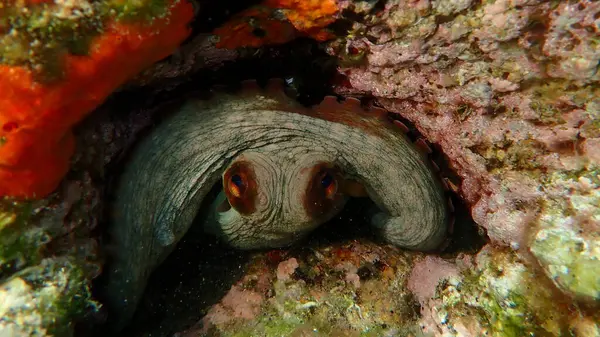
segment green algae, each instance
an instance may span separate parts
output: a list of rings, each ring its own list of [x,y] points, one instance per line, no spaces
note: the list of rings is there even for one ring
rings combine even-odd
[[[535,172],[543,166],[539,159],[543,155],[547,152],[542,144],[538,141],[534,139],[527,139],[517,142],[507,139],[503,141],[492,144],[486,143],[471,147],[469,148],[486,159],[486,167],[491,172],[500,172],[506,169],[524,172]]]
[[[530,102],[531,109],[537,114],[537,118],[533,120],[535,123],[543,125],[552,125],[565,124],[566,122],[562,117],[562,112],[556,108],[554,104],[549,103],[545,103],[537,101]]]
[[[91,298],[91,293],[87,282],[82,271],[73,260],[66,258],[44,259],[39,265],[25,268],[0,284],[0,295],[4,300],[0,305],[0,330],[7,329],[17,329],[30,336],[65,336],[70,335],[73,328],[73,320],[81,318],[88,310],[96,308],[97,304]]]
[[[18,203],[5,200],[0,202],[0,278],[25,266],[40,263],[42,256],[40,250],[49,240],[48,233],[40,227],[30,225],[29,219],[32,214],[32,205],[25,203]]]
[[[69,335],[73,327],[74,320],[79,319],[86,313],[97,308],[97,303],[92,300],[88,282],[85,278],[83,270],[79,267],[75,260],[68,258],[52,258],[43,260],[39,265],[27,268],[16,274],[3,284],[1,288],[8,289],[4,295],[8,298],[10,313],[6,313],[0,325],[5,324],[16,323],[39,316],[38,324],[27,326],[27,330],[32,332],[45,330],[48,336],[62,336]],[[15,283],[19,286],[19,291],[15,294]]]
[[[551,288],[540,285],[538,273],[531,270],[514,252],[488,249],[477,256],[477,262],[478,268],[465,271],[461,278],[455,278],[443,283],[438,286],[437,297],[442,302],[439,306],[441,323],[447,325],[450,331],[457,331],[453,328],[461,324],[467,326],[477,325],[481,331],[486,331],[488,336],[498,336],[517,337],[530,335],[541,336],[558,336],[567,332],[565,320],[566,316],[556,304]]]
[[[170,1],[166,0],[134,0],[124,1],[112,0],[114,1],[109,1],[107,5],[101,8],[102,15],[113,16],[119,21],[126,22],[140,22],[138,21],[150,22],[157,18],[161,18],[168,14],[168,9]]]
[[[588,138],[593,138],[597,137],[599,128],[598,121],[600,117],[598,114],[598,98],[600,95],[600,90],[597,86],[591,85],[577,86],[570,81],[559,79],[555,79],[531,84],[531,101],[529,105],[532,110],[537,116],[531,120],[534,124],[548,126],[560,125],[566,123],[563,114],[568,113],[576,108],[581,108],[585,109],[588,115],[590,122],[582,126],[582,130]],[[557,92],[564,98],[560,104],[557,100]]]
[[[474,110],[473,108],[466,104],[462,104],[455,110],[455,114],[457,118],[458,118],[460,122],[464,122],[467,118],[473,114]]]
[[[582,136],[588,138],[600,138],[600,99],[597,98],[585,103],[585,110],[590,120],[582,126]],[[600,97],[600,89],[597,93],[599,95],[595,97]]]
[[[530,247],[531,252],[537,257],[549,277],[558,287],[579,298],[596,300],[600,299],[600,276],[597,272],[600,268],[600,251],[596,248],[600,246],[600,233],[582,230],[586,225],[586,221],[600,221],[600,209],[596,206],[600,204],[600,168],[591,168],[586,170],[556,172],[546,177],[544,184],[549,187],[556,186],[569,187],[570,192],[560,197],[548,198],[540,202],[542,206]]]
[[[592,138],[600,138],[600,119],[595,119],[597,120],[592,120],[591,122],[585,123],[582,127],[582,133],[584,133],[587,137]]]
[[[76,257],[58,256],[47,258],[44,253],[45,245],[51,240],[47,230],[31,221],[36,212],[31,204],[2,200],[0,204],[0,299],[0,330],[18,335],[39,336],[69,336],[73,327],[72,322],[82,317],[87,313],[97,308],[97,303],[92,300],[89,282],[86,278],[83,265]]]

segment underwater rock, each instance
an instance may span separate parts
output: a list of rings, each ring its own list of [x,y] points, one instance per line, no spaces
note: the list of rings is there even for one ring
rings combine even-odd
[[[456,265],[463,271],[459,277],[452,275],[438,284],[434,296],[421,303],[422,323],[423,331],[445,336],[477,336],[483,334],[491,336],[517,336],[534,335],[563,336],[570,333],[572,325],[581,320],[582,316],[590,320],[598,322],[597,314],[592,314],[582,311],[572,304],[570,299],[562,296],[550,283],[530,267],[528,262],[518,257],[514,252],[487,246],[474,257],[466,257],[456,260]]]
[[[479,253],[448,257],[428,256],[364,242],[319,247],[303,255],[290,252],[277,280],[278,265],[258,253],[245,278],[199,324],[185,332],[194,336],[200,331],[234,336],[234,329],[248,335],[367,335],[462,336],[488,334],[493,336],[552,335],[598,336],[600,329],[597,311],[600,285],[599,242],[600,93],[598,79],[598,1],[495,0],[337,1],[298,8],[299,1],[263,1],[271,7],[265,12],[251,10],[237,16],[211,36],[198,36],[177,55],[136,78],[143,86],[158,78],[169,78],[180,84],[201,68],[215,68],[244,55],[245,47],[284,42],[301,35],[315,38],[340,65],[333,85],[336,92],[345,96],[361,96],[411,121],[418,131],[443,152],[453,173],[446,182],[468,205],[476,222],[485,229],[493,243]],[[22,316],[6,316],[29,324],[26,331],[7,319],[0,319],[4,333],[52,332],[53,326],[39,317],[39,306],[23,312],[21,303],[67,303],[63,295],[90,299],[79,270],[85,270],[86,280],[97,275],[96,248],[87,228],[94,228],[100,216],[102,194],[95,184],[106,184],[104,173],[92,174],[86,171],[92,165],[102,170],[129,146],[138,130],[152,121],[123,108],[129,119],[125,125],[100,122],[92,133],[78,133],[75,178],[69,177],[50,199],[26,209],[12,210],[12,201],[0,215],[0,292],[13,300],[10,311]],[[17,183],[21,194],[53,190],[67,168],[73,140],[67,130],[86,113],[75,101],[69,123],[58,123],[60,130],[24,138],[23,151],[14,151],[4,143],[23,125],[4,118],[10,110],[25,122],[36,109],[30,106],[37,96],[28,96],[12,106],[14,91],[0,90],[0,104],[7,105],[0,116],[0,155],[10,161],[11,173],[0,177],[0,185]],[[29,69],[24,78],[21,71],[2,71],[0,86],[28,85],[54,66],[51,62],[38,66],[38,59],[23,58],[22,46],[47,47],[28,40],[30,36],[5,34],[0,42],[4,69]],[[164,35],[168,48],[149,55],[146,65],[173,50],[188,32],[183,27],[192,15],[191,6],[182,6],[177,39]],[[46,171],[40,184],[26,191],[11,170],[22,164]],[[72,309],[49,314],[61,324],[94,310],[94,305],[74,305]],[[114,89],[92,72],[86,85],[75,81],[78,90],[102,87],[94,107]],[[106,3],[118,7],[123,1],[77,2],[86,8],[64,8],[60,15],[91,18],[88,5]],[[42,291],[15,274],[27,270],[38,280],[49,280],[52,299],[41,296]],[[72,102],[59,95],[61,102],[47,101],[55,110],[43,110],[39,117],[52,116]],[[73,45],[50,45],[52,51],[76,53],[89,42]],[[21,215],[43,208],[35,222],[21,222]],[[133,2],[138,5],[119,8],[130,15],[149,13],[135,8],[148,2]],[[96,20],[82,22],[84,32],[95,31]],[[61,36],[73,37],[72,25],[57,31]],[[26,4],[48,5],[49,1],[22,1]],[[245,50],[258,56],[267,49]],[[54,261],[47,258],[54,250],[60,252]],[[52,60],[56,53],[37,53]],[[54,289],[78,289],[55,294]],[[52,86],[41,80],[38,88]],[[64,91],[71,99],[77,91]],[[82,256],[74,262],[65,256]],[[240,313],[235,307],[247,301]],[[47,158],[49,152],[62,158]]]
[[[600,266],[600,170],[590,172],[582,171],[577,174],[567,175],[560,173],[555,173],[549,176],[544,186],[549,196],[541,205],[537,226],[530,248],[531,252],[537,257],[544,268],[549,278],[560,287],[576,297],[586,300],[600,300],[600,277],[598,273]],[[565,194],[564,189],[569,189],[569,193]]]
[[[39,265],[23,269],[0,284],[0,336],[33,336],[37,337],[50,336],[67,336],[73,333],[73,322],[98,304],[92,300],[88,283],[83,272],[74,260],[66,258],[52,258],[42,260]]]
[[[456,1],[386,1],[384,7],[349,5],[344,15],[354,23],[349,33],[327,44],[328,52],[339,59],[342,78],[335,87],[339,94],[372,95],[385,108],[409,120],[430,141],[440,148],[457,176],[448,182],[471,207],[474,220],[485,228],[492,242],[526,253],[531,250],[552,279],[567,293],[584,300],[598,301],[600,274],[585,272],[591,268],[598,268],[598,226],[597,173],[600,166],[598,151],[600,123],[597,40],[600,35],[600,3],[587,0],[564,2],[498,0],[482,2]],[[586,190],[576,182],[582,176]],[[562,252],[558,257],[550,257],[551,251]]]
[[[557,296],[558,291],[549,282],[540,282],[540,272],[533,272],[525,261],[512,252],[487,246],[475,256],[461,254],[455,258],[439,258],[412,252],[404,252],[394,247],[375,244],[362,239],[342,243],[285,251],[281,254],[296,261],[298,265],[290,279],[279,279],[269,254],[256,254],[247,266],[246,273],[219,304],[214,305],[197,325],[174,336],[305,336],[371,336],[515,336],[535,335],[562,336],[577,330],[576,336],[594,336],[585,331],[598,331],[598,315],[583,312],[571,305],[568,298]],[[244,303],[252,308],[251,315],[241,316],[230,303]],[[353,269],[359,277],[359,287],[346,277]]]
[[[269,253],[257,253],[246,267],[247,272],[219,304],[214,305],[205,317],[195,326],[175,336],[292,336],[395,336],[418,332],[418,303],[406,286],[414,258],[422,256],[422,253],[406,252],[392,246],[384,246],[363,240],[285,251],[281,254],[289,260],[277,262]],[[237,296],[237,301],[244,301],[249,295],[258,297],[253,300],[255,310],[251,316],[243,317],[231,310],[221,310],[228,305],[224,299]],[[277,276],[278,265],[286,264],[295,259],[298,265],[289,278],[281,279]],[[347,279],[347,275],[357,275],[360,286],[356,286],[355,281]],[[244,289],[243,293],[236,289]]]
[[[158,91],[166,88],[173,87],[177,84],[186,83],[191,75],[205,69],[216,70],[222,67],[227,62],[234,61],[240,57],[240,52],[235,49],[217,48],[218,37],[210,34],[198,34],[188,42],[180,46],[179,50],[170,60],[156,63],[146,69],[129,81],[125,86],[129,88],[133,87],[146,86],[156,87]]]
[[[91,297],[91,281],[101,273],[101,260],[95,232],[104,212],[103,197],[105,166],[121,152],[129,134],[123,131],[126,123],[109,122],[105,113],[86,121],[75,130],[77,137],[77,150],[72,159],[72,169],[67,178],[63,180],[55,192],[42,200],[24,202],[6,198],[0,199],[0,283],[2,303],[9,312],[0,319],[0,335],[6,332],[10,336],[69,336],[73,334],[74,323],[81,321],[85,317],[96,315],[100,305]],[[135,130],[134,122],[128,121],[126,129]],[[122,134],[113,134],[115,129]],[[133,117],[122,118],[128,120]]]
[[[97,222],[99,208],[92,201],[97,195],[87,193],[93,189],[83,183],[72,181],[63,185],[62,191],[43,201],[25,203],[0,199],[0,335],[15,336],[67,336],[72,335],[75,322],[97,309],[99,305],[92,299],[89,281],[100,273],[100,265],[96,255],[98,251],[96,241],[90,238],[90,232]]]

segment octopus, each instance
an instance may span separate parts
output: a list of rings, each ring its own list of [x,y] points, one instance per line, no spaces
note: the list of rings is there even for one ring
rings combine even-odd
[[[215,185],[221,184],[222,188],[201,225],[204,232],[213,234],[232,247],[245,250],[275,248],[291,245],[336,215],[350,197],[369,197],[377,207],[369,220],[373,231],[388,243],[410,250],[434,251],[445,241],[449,225],[449,207],[442,183],[428,157],[391,123],[385,110],[375,107],[362,109],[359,99],[349,98],[342,102],[331,95],[314,107],[305,107],[286,95],[278,81],[270,81],[266,88],[248,82],[239,94],[218,93],[210,100],[190,99],[156,127],[134,148],[117,186],[110,232],[112,236],[113,260],[107,267],[106,300],[110,315],[114,315],[113,329],[121,330],[132,317],[151,273],[161,264],[192,225],[203,201]]]

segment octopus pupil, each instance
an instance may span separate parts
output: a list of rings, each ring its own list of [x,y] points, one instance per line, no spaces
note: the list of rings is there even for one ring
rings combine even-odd
[[[325,174],[321,180],[321,184],[323,188],[328,188],[333,182],[333,177],[329,174]]]
[[[242,178],[238,175],[236,174],[231,177],[231,182],[236,186],[239,188],[243,187],[243,183]]]

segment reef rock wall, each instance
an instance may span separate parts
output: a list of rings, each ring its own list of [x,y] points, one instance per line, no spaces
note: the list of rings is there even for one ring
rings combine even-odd
[[[128,87],[155,87],[159,93],[181,85],[202,69],[216,69],[229,61],[268,54],[268,46],[290,42],[299,37],[313,39],[335,62],[335,76],[326,85],[339,95],[363,97],[409,121],[447,159],[447,184],[466,203],[475,222],[485,230],[492,242],[477,254],[437,257],[387,250],[366,243],[315,251],[316,260],[290,253],[283,262],[256,257],[255,266],[203,320],[223,336],[232,335],[231,326],[255,333],[306,335],[314,328],[307,321],[335,319],[341,335],[396,333],[465,336],[486,333],[495,336],[551,335],[600,336],[598,305],[600,298],[600,42],[600,1],[486,0],[448,0],[328,1],[267,0],[237,13],[206,34],[197,35],[181,47],[174,56],[137,75],[143,69],[174,51],[190,32],[186,25],[195,13],[187,1],[20,1],[0,3],[0,197],[44,197],[54,191],[45,201],[21,203],[6,199],[0,205],[0,297],[9,300],[0,303],[0,331],[30,335],[70,334],[74,328],[67,323],[97,309],[87,281],[98,274],[95,240],[88,240],[103,214],[101,185],[106,182],[104,167],[120,156],[136,131],[149,120],[133,113],[116,123],[103,117],[91,119],[74,138],[71,128],[129,79]],[[400,299],[393,302],[365,290],[385,288]],[[248,317],[261,319],[263,326],[240,326]],[[239,300],[248,299],[248,311],[234,311]],[[98,116],[120,104],[108,102],[108,108],[95,111]],[[70,163],[72,171],[56,190]],[[390,306],[401,311],[402,319],[389,310]],[[75,142],[80,147],[73,158]]]
[[[432,142],[441,148],[459,179],[449,181],[471,207],[474,220],[486,229],[488,235],[495,244],[533,253],[548,275],[559,287],[574,296],[596,300],[600,298],[600,278],[587,272],[600,269],[600,170],[600,95],[598,66],[600,59],[600,3],[591,1],[388,1],[378,9],[375,3],[360,2],[348,4],[345,10],[363,18],[354,22],[348,36],[329,45],[330,53],[341,56],[341,71],[346,81],[335,89],[342,94],[372,94],[382,106],[407,118]]]
[[[486,230],[491,242],[461,273],[462,277],[446,276],[450,281],[436,290],[414,289],[416,293],[435,294],[420,298],[423,328],[434,334],[455,335],[476,335],[484,330],[494,335],[552,334],[596,335],[599,331],[598,316],[587,316],[588,306],[596,307],[600,296],[600,139],[600,93],[598,68],[600,59],[600,3],[592,1],[551,1],[392,0],[388,1],[336,1],[336,21],[298,25],[298,18],[318,18],[330,9],[332,2],[322,2],[323,6],[300,6],[290,9],[290,2],[263,1],[262,6],[271,8],[271,13],[285,13],[296,34],[307,35],[300,27],[322,27],[318,35],[326,52],[337,59],[337,74],[332,85],[336,93],[375,99],[375,103],[407,119],[444,155],[451,170],[446,182],[467,204],[476,223]],[[231,49],[280,42],[282,31],[250,10],[231,20],[239,30],[217,30],[218,47]],[[427,268],[417,261],[412,273],[432,276],[433,269],[445,270],[446,262],[433,260]],[[450,263],[458,270],[465,260],[457,260]],[[541,276],[541,285],[525,286]],[[513,320],[510,315],[529,318]],[[251,33],[253,38],[241,38]],[[561,304],[553,308],[553,301]]]

